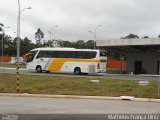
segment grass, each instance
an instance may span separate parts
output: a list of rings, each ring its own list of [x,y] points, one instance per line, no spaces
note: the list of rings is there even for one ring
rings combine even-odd
[[[122,73],[121,69],[115,68],[107,68],[106,73],[113,74],[121,74]]]
[[[18,66],[15,64],[2,64],[1,62],[0,67],[7,67],[12,68],[16,68]],[[26,65],[20,65],[20,68],[26,68]]]
[[[100,82],[98,83],[93,83],[89,81],[93,79],[94,78],[74,77],[70,77],[50,76],[36,76],[24,75],[20,75],[20,92],[23,93],[42,94],[46,94],[67,95],[77,95],[98,96],[121,96],[125,95],[139,97],[156,98],[160,98],[160,96],[158,96],[158,82],[154,80],[149,82],[151,83],[150,84],[146,86],[140,86],[138,85],[138,81],[130,80],[117,80],[113,79],[99,78]],[[2,73],[4,74],[0,74],[0,92],[7,93],[15,93],[16,91],[16,75]]]

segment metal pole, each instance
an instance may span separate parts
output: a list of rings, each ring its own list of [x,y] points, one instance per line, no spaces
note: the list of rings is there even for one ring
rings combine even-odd
[[[17,77],[17,85],[16,89],[17,87],[17,92],[19,92],[20,81],[19,80],[19,69],[20,55],[20,15],[24,10],[29,9],[33,9],[31,7],[25,8],[21,10],[20,5],[20,1],[18,0],[18,13],[17,26],[17,70],[16,71],[17,75],[16,73]]]
[[[3,24],[2,23],[0,24],[2,33],[1,40],[1,48],[2,46],[1,51],[1,62],[3,68],[3,61],[2,63],[3,59],[3,39],[4,35],[3,28]]]
[[[160,61],[158,62],[159,66],[159,74],[158,87],[158,96],[160,96]]]
[[[20,4],[19,0],[18,1],[18,5],[19,9],[18,10],[18,14],[17,27],[17,68],[16,72],[17,74],[16,73],[17,77],[17,84],[16,88],[17,94],[19,91],[19,82],[20,84],[19,79],[19,63],[20,49]]]
[[[95,33],[94,46],[94,50],[96,47],[96,36],[98,27],[102,26],[100,25],[98,25],[95,29]]]
[[[2,61],[3,61],[4,51],[4,37],[5,33],[3,29],[2,30],[2,36],[1,41],[2,39],[1,44],[2,44],[2,48],[1,52],[2,50],[1,57],[1,62],[2,66],[3,74],[4,72],[4,63]],[[9,27],[4,27],[7,28],[11,28]]]
[[[50,41],[54,40],[53,41],[53,45],[51,46],[56,47],[58,46],[55,44],[57,44],[55,38],[55,37],[52,30],[53,30],[53,29],[55,26],[55,28],[59,26],[57,25],[53,26],[52,26],[49,31],[50,35]],[[52,38],[53,36],[53,40]]]
[[[93,35],[93,41],[94,39],[93,43],[94,41],[94,47],[93,47],[95,50],[95,35],[92,31],[88,31]]]
[[[94,38],[94,49],[96,49],[96,33],[95,31]]]
[[[100,25],[96,26],[96,27],[94,32],[90,31],[89,32],[93,35],[94,41],[94,49],[96,49],[96,36],[98,27],[102,26]]]

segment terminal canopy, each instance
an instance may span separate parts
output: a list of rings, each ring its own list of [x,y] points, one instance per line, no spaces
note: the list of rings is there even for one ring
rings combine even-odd
[[[96,46],[100,48],[107,49],[113,49],[129,52],[127,51],[132,52],[160,52],[160,39],[158,38],[142,38],[138,39],[138,38],[136,39],[116,39],[104,40],[100,40],[96,41]]]

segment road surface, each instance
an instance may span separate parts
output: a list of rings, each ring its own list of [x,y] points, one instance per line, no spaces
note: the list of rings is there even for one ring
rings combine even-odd
[[[113,74],[99,73],[96,74],[82,75],[66,74],[62,73],[52,73],[54,72],[48,73],[42,73],[30,72],[25,69],[20,69],[20,74],[33,75],[51,76],[60,76],[75,77],[83,77],[98,78],[105,78],[118,79],[133,80],[159,80],[159,76],[157,75],[135,75],[125,74],[127,75],[123,74],[121,75],[117,74]],[[9,73],[16,74],[16,69],[14,68],[4,68],[0,67],[0,73]]]
[[[4,96],[0,96],[0,115],[1,113],[26,114],[104,114],[113,113],[120,114],[118,113],[133,114],[152,113],[156,114],[160,114],[160,103],[146,102],[135,102],[131,101],[113,100],[105,100],[85,99],[80,99],[60,98],[49,98],[29,97],[18,97]]]

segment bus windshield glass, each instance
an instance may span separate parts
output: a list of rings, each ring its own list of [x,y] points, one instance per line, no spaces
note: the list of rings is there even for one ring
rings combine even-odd
[[[26,59],[27,63],[33,61],[35,54],[36,56],[37,51],[31,51],[30,53],[26,54]]]

